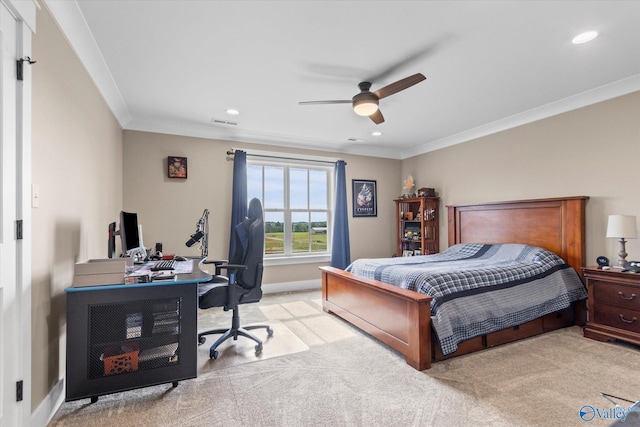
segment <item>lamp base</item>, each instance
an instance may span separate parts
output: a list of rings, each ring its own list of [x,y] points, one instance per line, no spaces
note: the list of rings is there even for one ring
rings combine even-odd
[[[628,255],[625,248],[626,242],[624,238],[619,239],[619,248],[617,266],[620,267],[624,267],[624,266],[626,262],[626,256]]]

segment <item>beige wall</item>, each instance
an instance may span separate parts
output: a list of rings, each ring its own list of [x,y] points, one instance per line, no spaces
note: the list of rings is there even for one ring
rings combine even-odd
[[[350,240],[352,258],[390,256],[394,250],[394,205],[392,201],[400,187],[400,161],[379,158],[290,149],[260,145],[133,131],[124,131],[124,205],[126,209],[137,213],[139,222],[142,226],[145,245],[152,248],[156,242],[163,242],[163,252],[193,256],[200,253],[197,244],[188,249],[184,244],[195,230],[196,223],[205,208],[210,210],[209,222],[210,226],[209,259],[226,259],[228,253],[230,210],[233,162],[225,153],[233,147],[258,150],[341,158],[346,161],[347,197],[351,201],[351,179],[370,179],[378,181],[378,216],[369,218],[353,218],[349,209]],[[263,281],[267,289],[268,284],[319,279],[318,266],[328,263],[289,266],[266,266]],[[183,156],[188,158],[188,176],[187,180],[167,178],[167,156]]]
[[[33,410],[39,405],[59,379],[64,378],[65,352],[66,308],[64,290],[71,283],[74,262],[88,258],[106,256],[107,224],[115,218],[122,205],[122,131],[93,83],[46,10],[37,13],[38,30],[33,39],[33,57],[37,59],[37,66],[33,66],[33,106],[32,149],[33,183],[40,186],[40,207],[32,209],[33,230],[32,271],[32,384],[26,386],[31,392]]]
[[[403,161],[402,175],[413,174],[418,186],[435,187],[442,199],[441,205],[566,196],[590,196],[586,210],[586,242],[588,264],[594,265],[596,256],[605,255],[613,262],[617,259],[618,245],[616,240],[605,238],[607,217],[611,214],[624,214],[640,216],[640,197],[633,186],[637,184],[639,167],[637,162],[640,157],[640,91],[628,95],[559,115],[458,145],[417,156]],[[640,259],[640,240],[636,239],[627,244],[628,259]],[[441,250],[447,247],[446,212],[443,208],[441,216]]]

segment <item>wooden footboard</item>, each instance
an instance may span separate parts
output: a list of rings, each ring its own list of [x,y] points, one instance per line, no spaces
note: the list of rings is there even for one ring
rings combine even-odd
[[[320,267],[322,274],[322,298],[323,310],[337,315],[403,354],[408,364],[416,369],[421,370],[430,368],[432,355],[431,340],[430,309],[431,297],[371,279],[359,277],[339,269],[328,267]]]

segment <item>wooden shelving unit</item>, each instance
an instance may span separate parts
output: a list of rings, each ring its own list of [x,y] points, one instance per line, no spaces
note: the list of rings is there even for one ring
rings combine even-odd
[[[414,255],[425,255],[439,253],[439,197],[415,197],[413,198],[403,198],[395,200],[396,206],[397,239],[396,252],[396,256],[402,256],[409,251]]]

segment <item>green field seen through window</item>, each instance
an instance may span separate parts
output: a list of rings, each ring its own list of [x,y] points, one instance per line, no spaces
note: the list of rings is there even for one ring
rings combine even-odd
[[[327,232],[326,223],[313,223],[310,230],[306,223],[294,224],[294,230],[292,234],[292,250],[294,253],[313,252],[323,252],[327,251]],[[279,223],[265,223],[265,254],[278,254],[284,253],[284,234],[282,227]]]

